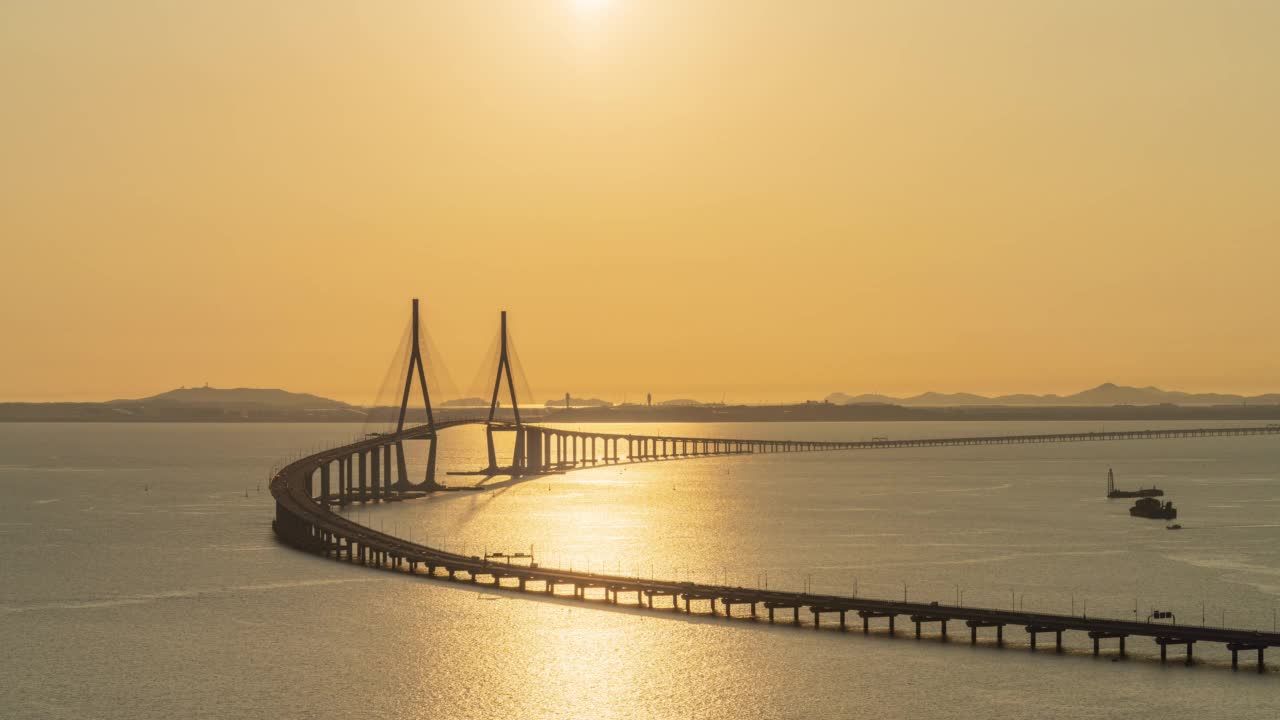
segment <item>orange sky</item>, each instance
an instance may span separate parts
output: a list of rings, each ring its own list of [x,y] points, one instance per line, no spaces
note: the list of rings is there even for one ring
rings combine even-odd
[[[829,392],[1070,392],[1105,381],[1193,390],[1278,391],[1280,227],[1280,2],[1161,0],[812,2],[565,0],[490,2],[41,2],[0,4],[0,231],[4,272],[0,290],[0,400],[102,399],[146,395],[181,385],[276,386],[359,402],[372,399],[405,321],[410,296],[422,297],[433,336],[458,380],[470,380],[505,307],[538,401],[560,395],[758,400],[819,398]]]

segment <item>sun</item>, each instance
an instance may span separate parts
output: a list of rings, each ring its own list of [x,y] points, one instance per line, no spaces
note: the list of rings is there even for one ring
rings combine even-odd
[[[585,14],[591,14],[600,12],[607,8],[607,6],[611,4],[611,0],[570,0],[575,11]]]

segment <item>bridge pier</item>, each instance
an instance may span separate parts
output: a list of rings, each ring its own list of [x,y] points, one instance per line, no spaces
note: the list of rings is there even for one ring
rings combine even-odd
[[[1054,632],[1056,637],[1055,648],[1057,652],[1062,652],[1062,634],[1065,628],[1049,626],[1027,625],[1024,630],[1030,635],[1030,648],[1034,651],[1037,647],[1037,634],[1047,632]]]
[[[1120,633],[1116,633],[1101,631],[1090,631],[1087,636],[1092,639],[1093,649],[1093,655],[1097,657],[1100,653],[1100,640],[1114,638],[1119,640],[1119,657],[1125,657],[1125,640],[1127,635]]]
[[[940,623],[941,635],[945,640],[947,637],[947,625],[949,618],[920,615],[912,615],[910,618],[915,625],[915,637],[920,640],[921,636],[922,624],[935,622]]]
[[[524,452],[523,464],[526,471],[533,474],[540,474],[544,472],[542,452],[543,447],[542,432],[539,428],[524,428],[525,438],[523,446]]]
[[[383,455],[384,464],[381,489],[382,494],[380,499],[384,500],[389,498],[390,494],[389,489],[393,482],[393,456],[395,448],[391,445],[385,445]]]
[[[393,495],[408,484],[408,480],[407,459],[403,443],[398,440],[393,446],[389,446],[389,450],[394,449],[396,468],[394,480],[389,476],[385,487],[386,499],[390,499]]]
[[[971,645],[976,645],[977,639],[977,629],[983,627],[995,627],[997,630],[997,646],[1003,647],[1003,631],[1004,623],[978,620],[967,620],[966,625],[970,628],[971,634]]]
[[[846,630],[846,617],[847,609],[835,607],[811,606],[809,609],[812,615],[815,629],[820,629],[820,618],[823,613],[838,613],[840,621],[839,626],[841,630]]]
[[[339,505],[346,505],[349,500],[348,476],[346,458],[340,458],[337,460],[338,474],[338,495]]]
[[[1227,648],[1231,651],[1232,659],[1232,670],[1238,669],[1238,653],[1241,651],[1256,650],[1257,654],[1257,669],[1258,673],[1265,672],[1264,651],[1266,646],[1241,643],[1228,643]]]
[[[330,471],[330,465],[327,463],[320,465],[321,487],[321,499],[323,504],[327,507],[331,502]]]
[[[1160,647],[1161,663],[1167,662],[1167,645],[1185,645],[1185,664],[1189,666],[1193,664],[1193,646],[1196,641],[1191,639],[1179,638],[1157,637],[1155,641]]]
[[[863,619],[863,630],[864,634],[869,633],[869,619],[874,618],[887,618],[889,633],[891,636],[895,634],[895,622],[897,613],[868,610],[859,610],[858,615]]]
[[[765,602],[765,606],[769,612],[769,622],[774,623],[774,609],[793,609],[793,624],[798,626],[800,624],[799,617],[799,613],[800,605],[789,603]]]
[[[356,493],[355,454],[353,453],[346,456],[342,462],[346,465],[347,489],[347,494],[348,502],[354,502]]]
[[[360,451],[358,454],[358,498],[361,503],[367,500],[367,484],[368,478],[366,468],[368,455],[367,451]]]

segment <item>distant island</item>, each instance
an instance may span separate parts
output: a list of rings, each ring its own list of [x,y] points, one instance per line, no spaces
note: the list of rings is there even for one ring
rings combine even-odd
[[[681,398],[648,404],[615,404],[595,398],[572,398],[547,401],[545,405],[522,408],[522,417],[553,422],[716,422],[978,420],[1280,420],[1280,394],[1251,396],[1183,393],[1107,384],[1072,395],[1011,395],[988,398],[976,395],[928,393],[907,398],[835,393],[820,401],[778,405],[726,405]],[[277,389],[247,388],[222,389],[205,386],[173,390],[148,397],[97,402],[0,403],[0,422],[328,422],[383,423],[397,420],[399,407],[362,407],[314,395]],[[488,400],[474,397],[449,400],[436,405],[436,418],[475,417],[479,408],[487,410]],[[426,413],[411,407],[405,420],[423,422]],[[510,408],[501,407],[499,417],[510,418]]]

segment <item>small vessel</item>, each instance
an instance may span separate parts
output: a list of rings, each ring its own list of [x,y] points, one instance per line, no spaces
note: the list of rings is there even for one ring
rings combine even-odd
[[[1129,510],[1131,516],[1155,519],[1176,519],[1177,511],[1174,507],[1172,502],[1162,502],[1149,497],[1145,497],[1138,500]]]
[[[1142,488],[1133,491],[1123,490],[1117,490],[1115,487],[1113,470],[1109,467],[1107,482],[1107,497],[1110,499],[1114,498],[1159,497],[1164,495],[1164,491],[1154,486],[1150,488]]]
[[[1171,530],[1178,530],[1183,529],[1181,525],[1177,523],[1172,524],[1168,525],[1167,524],[1166,529]]]

